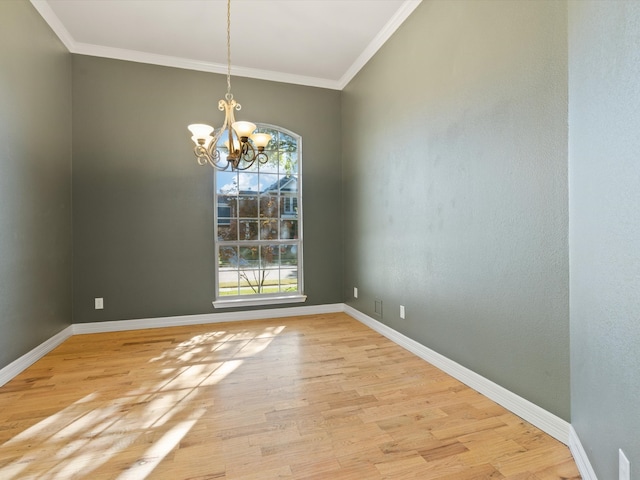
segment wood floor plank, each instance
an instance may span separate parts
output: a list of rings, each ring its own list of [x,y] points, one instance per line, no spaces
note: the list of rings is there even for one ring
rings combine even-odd
[[[0,389],[0,479],[190,479],[260,480],[281,478],[314,480],[495,479],[580,479],[579,473],[567,447],[441,371],[343,313],[311,316],[73,336]]]

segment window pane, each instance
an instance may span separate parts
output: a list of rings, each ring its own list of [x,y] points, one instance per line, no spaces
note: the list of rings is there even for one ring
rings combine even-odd
[[[233,241],[238,240],[237,226],[238,224],[237,220],[233,219],[225,218],[218,218],[218,226],[217,230],[218,234],[218,240],[225,241]]]
[[[297,202],[297,197],[287,196],[283,196],[281,199],[281,218],[286,219],[296,219],[298,211]]]
[[[217,192],[222,195],[231,194],[237,194],[238,188],[238,181],[236,172],[218,171],[216,180],[217,188]]]
[[[219,264],[218,277],[218,292],[219,296],[238,295],[238,282],[239,278],[238,273],[238,262],[237,247],[220,247],[218,259]]]
[[[279,189],[282,195],[293,195],[297,194],[298,190],[298,177],[295,175],[281,175],[279,181]]]
[[[297,245],[280,245],[281,267],[280,274],[281,278],[280,282],[281,284],[281,292],[289,292],[298,290],[298,278],[297,255]]]
[[[219,284],[218,291],[220,296],[228,296],[232,295],[234,296],[239,294],[238,271],[235,270],[231,272],[227,272],[219,271]]]
[[[278,219],[269,219],[265,220],[260,220],[260,240],[272,240],[278,238]]]
[[[229,223],[229,217],[231,217],[231,208],[229,204],[218,204],[217,209],[218,224],[221,225],[228,225]],[[221,220],[221,219],[225,219],[226,220]]]
[[[276,268],[280,265],[279,250],[279,245],[263,245],[261,248],[261,266],[264,268]]]
[[[259,246],[254,245],[252,246],[241,246],[239,249],[240,255],[239,266],[240,270],[250,269],[259,267],[260,261],[259,250]]]
[[[225,241],[230,241],[238,239],[237,227],[238,223],[236,219],[237,215],[237,197],[232,195],[225,195],[217,194],[217,239]]]
[[[221,270],[219,273],[218,290],[218,294],[227,296],[230,295],[238,295],[239,288],[238,287],[238,270],[232,270],[226,271]]]
[[[262,293],[263,286],[264,280],[262,277],[262,272],[258,269],[245,269],[240,272],[240,294],[243,295],[258,294]]]
[[[240,220],[239,236],[239,241],[249,241],[258,239],[258,220]]]
[[[277,153],[279,165],[279,173],[284,174],[290,175],[298,173],[298,161],[296,152],[285,152],[281,151]]]
[[[238,264],[238,260],[237,247],[233,246],[229,247],[224,246],[219,248],[219,268],[237,268]]]
[[[258,192],[258,174],[248,171],[243,171],[238,173],[238,190],[240,194],[251,192]]]
[[[281,245],[280,250],[281,264],[284,266],[289,266],[293,267],[297,266],[297,244],[292,244],[290,245]]]
[[[278,189],[278,180],[279,178],[277,174],[260,174],[260,191],[263,193],[277,193]]]
[[[241,218],[258,218],[258,205],[257,201],[258,197],[254,195],[252,196],[239,196],[237,200],[238,207],[238,216]]]
[[[278,206],[278,198],[277,193],[274,195],[264,195],[260,197],[260,218],[277,218],[279,209]]]
[[[269,160],[265,163],[260,165],[259,169],[261,173],[271,173],[275,174],[278,173],[279,167],[279,158],[276,150],[265,150],[264,154],[266,154]]]
[[[290,278],[285,278],[281,279],[280,291],[287,293],[293,293],[298,291],[297,275],[294,275]]]
[[[291,152],[297,152],[297,140],[291,136],[279,131],[278,142],[278,149],[282,151]]]
[[[280,235],[280,239],[298,239],[298,220],[281,220]]]

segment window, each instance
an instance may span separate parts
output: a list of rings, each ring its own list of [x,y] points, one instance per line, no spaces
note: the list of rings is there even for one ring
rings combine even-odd
[[[287,196],[283,196],[284,205],[283,210],[283,216],[295,215],[297,211],[297,197],[293,197],[289,195],[285,195]]]
[[[230,206],[222,203],[218,203],[217,208],[217,216],[218,220],[217,220],[219,227],[220,225],[229,226],[230,224],[231,210]]]
[[[217,258],[216,273],[216,292],[214,306],[218,308],[242,305],[258,305],[304,301],[302,265],[301,152],[301,136],[277,127],[258,124],[258,131],[271,134],[272,138],[265,151],[270,159],[263,165],[256,164],[244,171],[214,171],[214,185],[216,206],[214,223],[216,231],[215,249]]]

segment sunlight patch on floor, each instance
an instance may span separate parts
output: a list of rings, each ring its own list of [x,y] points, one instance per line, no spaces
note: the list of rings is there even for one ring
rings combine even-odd
[[[111,371],[104,375],[105,379],[81,380],[85,386],[89,382],[96,382],[96,391],[86,395],[14,436],[0,447],[0,475],[2,479],[34,478],[63,479],[90,475],[116,460],[113,479],[119,471],[123,471],[118,480],[145,479],[189,432],[213,404],[216,386],[243,365],[245,359],[265,350],[286,327],[267,327],[261,332],[245,331],[233,334],[217,331],[196,335],[159,355],[151,357],[147,362],[149,372],[144,364],[134,368],[125,375],[114,375],[109,382]],[[155,383],[136,382],[137,378],[156,378]],[[128,391],[115,394],[123,384],[128,386]],[[142,456],[138,450],[146,445],[146,450]],[[66,370],[59,375],[70,375]],[[94,370],[100,366],[90,365]]]
[[[139,480],[147,477],[157,466],[161,462],[163,458],[173,450],[192,428],[201,416],[205,413],[206,409],[202,408],[190,414],[194,418],[180,422],[164,434],[161,439],[154,443],[147,451],[144,455],[142,460],[138,461],[128,470],[117,477],[117,480]]]

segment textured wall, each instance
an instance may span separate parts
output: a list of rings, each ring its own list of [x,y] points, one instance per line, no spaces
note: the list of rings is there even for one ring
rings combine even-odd
[[[382,322],[565,419],[569,420],[569,325],[567,183],[567,15],[565,2],[424,1],[343,92],[343,180],[345,247],[345,295],[349,304],[375,318],[374,299],[383,300]],[[399,319],[399,304],[406,306],[407,320]],[[351,298],[353,286],[359,287],[359,299]]]
[[[572,422],[600,480],[618,478],[618,449],[622,447],[631,463],[632,479],[640,479],[640,416],[638,409],[640,394],[640,61],[640,3],[633,1],[606,2],[582,1],[570,2],[569,17],[569,120],[571,327]]]
[[[74,322],[83,322],[209,313],[213,311],[214,286],[213,213],[213,169],[197,166],[187,124],[202,122],[220,125],[224,117],[217,109],[218,100],[226,94],[226,77],[219,75],[83,56],[73,56],[74,246]],[[340,92],[329,90],[233,77],[233,93],[243,107],[237,118],[279,125],[303,136],[303,182],[305,291],[310,305],[340,302],[342,293],[339,280],[341,273],[340,122]],[[94,310],[94,297],[104,297],[105,310]]]
[[[28,1],[0,1],[0,369],[60,331],[71,323],[71,56]]]

